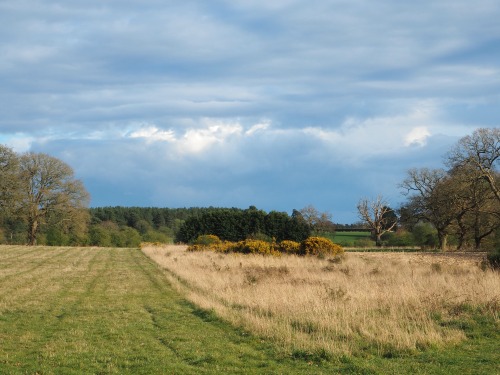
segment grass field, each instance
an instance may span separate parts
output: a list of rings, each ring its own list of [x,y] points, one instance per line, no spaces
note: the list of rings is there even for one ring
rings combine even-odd
[[[419,373],[473,373],[494,374],[500,371],[496,359],[499,338],[498,319],[491,314],[477,314],[473,308],[469,311],[458,311],[456,319],[446,320],[452,330],[463,333],[456,344],[428,348],[422,351],[394,354],[393,358],[386,358],[370,350],[363,351],[358,355],[308,356],[306,351],[289,353],[273,341],[232,326],[216,317],[212,311],[198,308],[172,287],[169,281],[173,274],[160,268],[137,249],[64,248],[9,246],[0,246],[0,374],[246,374]],[[182,263],[182,255],[168,257],[172,263]]]
[[[57,248],[0,247],[0,374],[164,374],[305,373],[312,367],[305,362],[277,358],[272,346],[228,325],[191,305],[170,287],[161,270],[137,249]]]
[[[392,366],[405,365],[398,368],[397,373],[410,372],[411,360],[433,353],[448,353],[446,374],[464,367],[464,355],[458,348],[472,343],[469,337],[487,332],[485,340],[476,340],[478,354],[482,359],[468,357],[470,370],[477,374],[479,362],[485,373],[500,370],[495,361],[499,318],[500,278],[498,273],[478,267],[478,259],[474,257],[427,254],[382,253],[360,254],[349,254],[343,259],[322,259],[311,257],[283,256],[279,258],[206,252],[186,252],[181,246],[145,247],[144,251],[167,271],[173,284],[195,304],[207,310],[212,310],[225,319],[275,343],[285,355],[309,360],[356,359],[371,357],[371,363],[381,360],[380,373],[387,373]],[[440,373],[437,367],[419,364],[412,372]]]
[[[364,246],[371,244],[371,246],[375,246],[375,241],[370,240],[370,232],[345,232],[337,231],[334,236],[330,239],[334,242],[342,246],[347,247],[351,247],[355,246],[361,242]]]

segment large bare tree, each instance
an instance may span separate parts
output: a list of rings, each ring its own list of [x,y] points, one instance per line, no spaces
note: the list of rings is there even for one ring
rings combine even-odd
[[[365,198],[360,200],[357,206],[359,218],[369,226],[375,238],[377,246],[381,246],[381,238],[383,234],[392,230],[396,226],[397,222],[394,218],[394,215],[388,215],[394,211],[392,210],[382,196],[379,195],[376,199],[370,200]]]
[[[436,228],[438,236],[440,249],[445,250],[447,247],[447,240],[451,226],[457,216],[455,202],[457,199],[453,186],[450,182],[447,172],[441,169],[435,169],[422,168],[408,170],[408,175],[401,185],[404,194],[409,196],[409,201],[404,207],[407,214],[418,220],[429,222]]]
[[[43,153],[27,153],[20,156],[18,174],[20,183],[19,198],[14,204],[19,216],[28,223],[28,241],[29,245],[35,245],[41,226],[51,219],[51,225],[57,225],[69,227],[81,226],[86,217],[86,211],[89,201],[89,195],[80,180],[75,179],[72,168],[62,161]]]
[[[500,226],[500,203],[496,198],[488,183],[485,179],[477,177],[478,171],[470,165],[458,166],[451,170],[449,174],[453,193],[449,195],[454,198],[457,228],[457,233],[459,241],[458,249],[462,249],[469,240],[473,240],[475,248],[479,249],[483,240],[495,232]]]
[[[11,149],[0,144],[0,212],[5,216],[11,213],[13,207],[12,202],[16,201],[16,196],[18,192],[19,183],[18,174],[19,159],[17,154]]]
[[[474,169],[476,173],[470,173],[470,177],[474,179],[482,179],[487,182],[496,198],[500,203],[500,186],[498,182],[498,173],[497,169],[500,165],[500,128],[481,128],[476,130],[470,135],[463,137],[449,153],[447,159],[447,163],[451,169],[462,168]]]

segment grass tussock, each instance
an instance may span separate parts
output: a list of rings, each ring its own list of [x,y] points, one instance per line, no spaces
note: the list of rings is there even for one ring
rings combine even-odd
[[[234,324],[264,337],[271,338],[286,351],[296,356],[319,355],[326,358],[331,355],[348,355],[370,352],[386,356],[457,343],[466,338],[460,323],[477,314],[487,315],[498,323],[500,302],[500,275],[493,270],[480,268],[476,261],[412,254],[349,254],[330,258],[306,257],[287,255],[278,258],[255,255],[224,254],[209,252],[185,252],[186,246],[143,246],[143,252],[166,270],[173,284],[200,308],[211,311]]]

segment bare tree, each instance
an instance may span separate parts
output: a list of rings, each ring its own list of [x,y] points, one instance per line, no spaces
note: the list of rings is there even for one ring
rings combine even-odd
[[[29,245],[35,245],[40,228],[50,217],[53,225],[70,226],[77,227],[83,225],[81,220],[85,220],[85,214],[89,199],[89,195],[80,181],[74,178],[73,170],[65,163],[58,159],[42,153],[26,153],[20,157],[19,170],[19,177],[21,184],[19,193],[21,198],[15,203],[19,216],[26,220],[28,227],[28,241]]]
[[[496,198],[500,203],[500,186],[498,183],[498,174],[496,170],[500,163],[500,128],[495,128],[491,129],[485,128],[481,128],[474,131],[473,134],[462,138],[447,156],[447,164],[452,168],[472,168],[477,172],[470,175],[473,178],[483,179],[487,182]]]
[[[408,171],[408,177],[402,182],[401,186],[404,194],[409,196],[409,201],[404,207],[407,215],[413,216],[417,220],[429,222],[436,228],[438,236],[440,249],[445,250],[447,246],[447,240],[450,228],[457,216],[454,203],[457,199],[450,183],[448,175],[443,169],[431,169],[423,168],[421,169],[412,169]]]
[[[382,196],[379,195],[376,199],[372,200],[364,199],[360,200],[357,206],[358,212],[360,219],[370,227],[375,238],[377,246],[381,246],[381,238],[383,234],[392,230],[397,225],[397,221],[393,220],[393,215],[387,215],[393,211],[388,205]]]
[[[474,243],[476,250],[480,248],[482,240],[494,233],[496,229],[500,227],[500,203],[496,198],[487,181],[481,178],[475,178],[477,171],[469,165],[457,167],[450,171],[451,184],[453,184],[453,197],[455,197],[455,204],[456,218],[458,230],[457,231],[459,242],[458,248],[461,249],[470,239],[474,239]]]
[[[0,212],[5,216],[12,212],[13,202],[15,202],[18,189],[19,181],[17,173],[19,163],[19,159],[16,153],[8,147],[0,145]]]
[[[321,212],[312,205],[308,205],[299,211],[303,218],[313,231],[317,233],[322,232],[335,232],[335,224],[331,221],[332,215],[328,212]]]

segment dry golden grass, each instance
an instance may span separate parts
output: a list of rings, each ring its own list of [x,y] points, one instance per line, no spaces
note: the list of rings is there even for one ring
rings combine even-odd
[[[500,303],[500,277],[498,272],[480,269],[478,259],[414,254],[350,253],[341,258],[320,259],[315,257],[282,256],[277,258],[252,255],[218,254],[210,252],[188,253],[185,246],[145,246],[142,251],[167,271],[170,281],[194,303],[203,308],[213,310],[221,317],[256,334],[273,339],[286,350],[335,354],[354,354],[367,350],[376,350],[380,353],[403,352],[429,347],[455,343],[465,339],[464,333],[450,322],[478,313],[491,315],[497,322]]]

